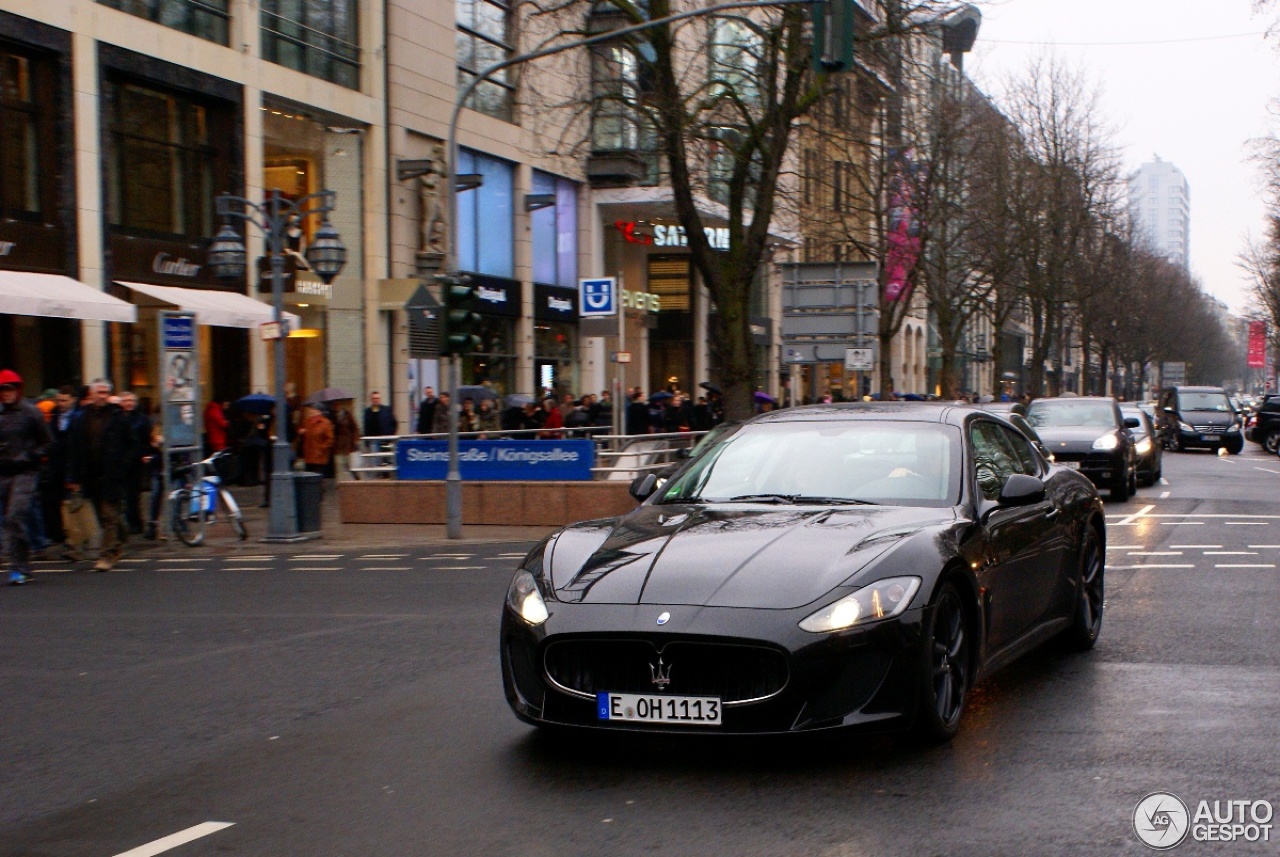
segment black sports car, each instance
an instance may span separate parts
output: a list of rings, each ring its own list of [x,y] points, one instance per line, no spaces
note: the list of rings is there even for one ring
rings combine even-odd
[[[779,733],[846,727],[882,730],[916,727],[926,738],[947,739],[956,732],[974,680],[1059,633],[1081,648],[1091,648],[1100,630],[1104,595],[1104,515],[1095,487],[1079,473],[1047,463],[1026,437],[997,415],[948,405],[858,403],[795,408],[764,414],[722,435],[655,492],[654,476],[640,477],[632,491],[647,500],[626,516],[569,525],[546,539],[525,557],[509,588],[501,625],[501,660],[506,697],[519,718],[535,724],[657,731]]]

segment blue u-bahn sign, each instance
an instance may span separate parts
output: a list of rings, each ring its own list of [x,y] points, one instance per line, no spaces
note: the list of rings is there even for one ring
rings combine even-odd
[[[589,481],[592,477],[591,469],[594,465],[594,443],[589,440],[459,440],[459,470],[463,481]],[[448,442],[443,440],[404,439],[398,442],[396,450],[397,477],[402,480],[444,480],[448,470]]]

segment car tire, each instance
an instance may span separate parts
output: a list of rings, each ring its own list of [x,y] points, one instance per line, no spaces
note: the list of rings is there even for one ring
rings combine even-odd
[[[1130,476],[1129,483],[1129,492],[1132,496],[1137,493],[1138,487],[1137,471],[1135,467]]]
[[[1109,500],[1120,503],[1127,502],[1130,496],[1130,479],[1127,470],[1115,476],[1112,481],[1109,487]]]
[[[1280,430],[1272,430],[1262,439],[1261,444],[1265,452],[1275,455],[1280,451]]]
[[[921,639],[921,681],[918,710],[915,722],[915,737],[923,743],[934,744],[949,741],[958,731],[973,676],[971,628],[960,593],[951,581],[942,584],[926,611],[926,618]]]
[[[1147,473],[1147,475],[1139,477],[1138,485],[1142,487],[1150,487],[1155,484],[1158,477],[1154,471],[1152,471]]]
[[[1175,432],[1171,435],[1168,448],[1172,451],[1177,452],[1182,452],[1184,450],[1180,434]]]
[[[1244,443],[1242,438],[1235,438],[1227,441],[1225,446],[1228,454],[1237,455],[1242,452]]]
[[[1097,531],[1091,525],[1086,525],[1080,551],[1079,590],[1068,628],[1064,632],[1064,639],[1069,648],[1076,651],[1083,651],[1093,648],[1100,633],[1105,605],[1105,555]]]

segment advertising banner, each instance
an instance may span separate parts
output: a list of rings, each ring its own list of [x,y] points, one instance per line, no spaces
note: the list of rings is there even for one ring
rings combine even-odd
[[[591,469],[594,465],[594,443],[589,440],[459,440],[459,469],[463,481],[588,481],[592,478]],[[396,453],[397,477],[402,480],[445,480],[448,468],[448,443],[444,440],[405,439],[397,442]]]
[[[1266,366],[1266,350],[1267,326],[1266,321],[1250,321],[1249,327],[1248,350],[1248,358],[1247,365],[1251,368],[1262,368]]]

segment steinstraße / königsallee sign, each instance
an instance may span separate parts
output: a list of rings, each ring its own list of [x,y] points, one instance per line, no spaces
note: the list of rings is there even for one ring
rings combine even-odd
[[[592,478],[591,469],[594,464],[594,443],[589,440],[466,440],[459,440],[459,469],[463,481],[587,481]],[[400,480],[444,480],[448,467],[448,443],[444,440],[405,439],[397,442],[396,455],[397,475]]]

